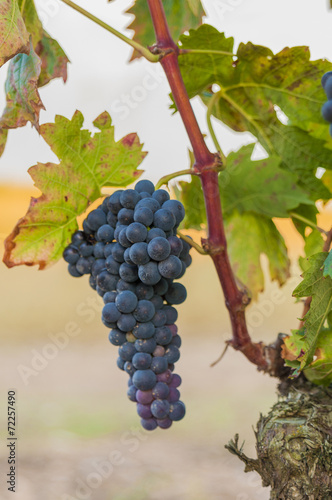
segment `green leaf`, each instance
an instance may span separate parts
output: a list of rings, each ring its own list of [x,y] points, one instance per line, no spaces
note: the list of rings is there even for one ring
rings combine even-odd
[[[0,3],[0,67],[7,61],[19,53],[24,53],[29,54],[30,47],[29,38],[29,34],[22,18],[17,0],[7,0]]]
[[[322,330],[317,341],[313,360],[307,368],[303,371],[307,379],[316,384],[327,386],[332,383],[332,328],[328,328]],[[300,363],[299,358],[301,355],[303,344],[304,329],[299,330],[293,330],[291,336],[287,336],[284,340],[284,344],[282,347],[283,354],[282,355],[287,365],[295,369],[292,376],[297,376],[300,371]]]
[[[324,269],[323,276],[326,277],[328,276],[332,278],[332,250],[331,250],[328,255],[324,263]]]
[[[38,87],[41,87],[45,85],[55,78],[62,78],[65,83],[67,79],[67,65],[69,60],[65,53],[57,41],[52,38],[44,31],[41,39],[36,46],[36,52],[41,60],[41,70],[38,82]]]
[[[317,225],[317,217],[318,211],[315,205],[308,205],[300,204],[298,208],[293,209],[292,212],[302,217],[313,224]],[[292,216],[292,221],[297,230],[304,239],[305,237],[305,232],[307,227],[312,227],[306,222],[302,221],[297,218]]]
[[[18,0],[19,7],[21,11],[26,27],[31,36],[32,40],[33,47],[35,48],[37,44],[41,39],[43,34],[43,29],[42,24],[39,18],[36,10],[35,5],[33,0]],[[21,10],[23,5],[23,11]]]
[[[167,0],[163,5],[171,34],[174,40],[178,40],[180,34],[187,30],[200,24],[205,13],[200,0]],[[127,13],[135,16],[135,18],[128,28],[134,30],[134,40],[146,47],[155,44],[155,34],[148,6],[147,0],[136,0],[133,6],[128,9]],[[135,50],[131,59],[137,58],[142,56]]]
[[[206,223],[206,216],[204,198],[200,180],[198,176],[192,176],[191,182],[180,181],[178,185],[180,189],[175,189],[176,196],[183,204],[185,208],[185,218],[182,224],[185,229],[195,229],[200,230]]]
[[[57,116],[54,123],[48,123],[41,126],[40,133],[60,160],[59,164],[50,163],[44,164],[39,163],[28,170],[42,194],[39,198],[32,198],[27,214],[19,221],[11,234],[6,240],[4,262],[9,267],[25,264],[30,265],[39,264],[40,269],[46,268],[57,261],[61,257],[63,250],[70,240],[71,235],[78,227],[76,217],[85,212],[92,202],[102,196],[101,188],[105,186],[126,186],[138,178],[142,171],[136,169],[146,155],[136,134],[132,133],[115,142],[111,118],[106,111],[93,122],[100,131],[92,135],[87,129],[82,129],[83,117],[77,110],[71,121],[62,116]]]
[[[317,230],[313,230],[308,237],[305,238],[305,245],[304,247],[305,257],[299,257],[299,263],[302,270],[305,271],[309,268],[310,264],[309,263],[309,258],[315,254],[323,251],[324,241],[322,237],[322,233]]]
[[[298,358],[301,364],[300,366],[302,370],[308,366],[312,362],[320,333],[323,328],[328,315],[332,309],[332,280],[329,276],[323,277],[323,267],[327,256],[327,252],[321,252],[310,257],[309,261],[310,267],[303,274],[303,281],[294,289],[293,296],[298,298],[307,297],[312,297],[309,312],[303,317],[305,330],[302,341],[301,356]]]
[[[190,31],[190,35],[183,35],[180,40],[184,49],[195,49],[197,53],[184,54],[180,59],[180,65],[189,96],[199,95],[212,113],[216,117],[234,130],[240,132],[249,131],[255,136],[270,156],[280,157],[280,167],[296,175],[297,184],[303,188],[312,200],[330,198],[330,192],[320,179],[316,177],[317,167],[332,169],[331,146],[326,148],[326,135],[323,139],[310,132],[317,132],[317,127],[325,131],[326,125],[321,115],[321,108],[326,98],[320,82],[321,76],[332,68],[332,64],[324,60],[310,61],[310,53],[307,47],[286,48],[275,55],[267,48],[251,44],[240,44],[237,54],[238,59],[234,62],[232,57],[209,51],[211,46],[211,38],[219,51],[233,51],[231,41],[212,27],[205,25]],[[213,83],[218,85],[220,90],[212,92]]]
[[[41,62],[31,46],[30,55],[20,54],[16,56],[10,61],[7,78],[5,86],[7,105],[0,120],[0,128],[5,129],[20,127],[24,126],[29,121],[34,125],[37,130],[39,129],[39,114],[41,109],[45,109],[38,93],[37,84],[40,73]]]
[[[296,184],[294,175],[279,168],[280,162],[280,157],[270,157],[266,159],[252,162],[251,158],[255,144],[251,144],[242,147],[239,151],[229,154],[227,158],[226,169],[220,173],[219,178],[220,189],[222,194],[223,208],[225,215],[237,208],[240,213],[247,212],[253,212],[270,217],[289,217],[288,211],[297,207],[302,203],[314,205],[307,196]]]
[[[225,227],[228,246],[228,251],[233,269],[237,277],[248,287],[251,292],[253,299],[257,301],[258,293],[264,290],[264,277],[261,265],[261,254],[265,254],[269,260],[269,268],[271,279],[277,281],[280,285],[284,284],[289,276],[289,269],[290,263],[287,256],[287,250],[283,239],[273,222],[266,217],[249,213],[240,214],[235,212],[225,220]],[[245,249],[243,237],[245,232]]]

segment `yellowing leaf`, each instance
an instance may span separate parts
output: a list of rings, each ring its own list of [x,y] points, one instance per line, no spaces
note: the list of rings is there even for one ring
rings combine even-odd
[[[19,6],[17,0],[2,0],[0,3],[0,67],[7,61],[19,53],[24,53],[29,54],[30,47],[29,40],[29,35],[20,12]]]
[[[92,135],[87,129],[82,129],[83,115],[77,110],[71,121],[62,116],[57,116],[54,123],[42,124],[40,133],[60,160],[59,164],[50,163],[44,164],[39,163],[28,170],[42,194],[39,198],[32,198],[27,214],[20,220],[5,243],[4,263],[9,267],[25,264],[30,265],[38,264],[40,269],[50,266],[60,258],[64,249],[69,242],[71,235],[78,227],[76,218],[85,211],[90,204],[101,196],[101,187],[106,186],[126,186],[138,178],[142,171],[136,169],[146,155],[136,134],[129,134],[116,143],[114,139],[114,128],[108,113],[104,112],[93,123],[100,131]]]
[[[42,87],[48,83],[53,79],[58,78],[62,78],[65,83],[67,79],[67,65],[69,60],[65,53],[57,41],[52,38],[44,31],[42,37],[38,43],[35,50],[41,61],[41,70],[38,82],[38,87]]]

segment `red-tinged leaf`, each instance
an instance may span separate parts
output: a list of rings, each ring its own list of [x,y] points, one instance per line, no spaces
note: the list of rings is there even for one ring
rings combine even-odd
[[[42,37],[43,31],[42,24],[38,16],[35,5],[33,0],[18,0],[18,4],[24,20],[25,25],[31,37],[33,46],[35,48],[37,44]]]
[[[35,50],[41,61],[41,71],[38,82],[38,87],[41,87],[45,85],[55,78],[62,78],[65,83],[67,79],[67,65],[70,61],[57,41],[52,38],[44,31],[41,39],[38,43]]]
[[[30,47],[29,40],[29,35],[20,12],[19,6],[17,0],[2,0],[0,3],[0,67],[7,61],[19,53],[24,53],[29,54]]]
[[[93,123],[100,131],[92,135],[90,131],[82,129],[83,117],[77,110],[71,121],[62,116],[57,116],[54,123],[48,123],[41,126],[40,133],[60,160],[59,164],[50,163],[44,164],[39,163],[28,170],[42,194],[39,198],[32,198],[27,214],[20,220],[5,242],[4,262],[9,267],[20,265],[38,265],[41,270],[57,262],[70,240],[72,233],[78,228],[77,217],[86,211],[89,205],[102,196],[101,188],[105,186],[125,186],[133,182],[141,175],[142,171],[137,168],[146,155],[136,134],[130,134],[117,142],[114,139],[114,128],[109,114],[105,111]]]
[[[1,129],[0,127],[0,157],[1,157],[4,151],[7,139],[8,134],[8,130],[6,129]]]
[[[30,55],[20,54],[14,57],[10,62],[8,74],[5,86],[7,104],[0,121],[0,128],[5,129],[21,127],[25,125],[29,120],[39,131],[39,115],[41,109],[45,109],[38,92],[37,85],[40,73],[41,63],[39,58],[31,46]]]

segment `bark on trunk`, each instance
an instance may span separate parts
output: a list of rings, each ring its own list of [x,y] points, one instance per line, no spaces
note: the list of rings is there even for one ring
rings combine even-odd
[[[283,383],[280,387],[280,399],[273,407],[267,416],[261,416],[257,425],[256,438],[257,459],[251,459],[245,456],[238,444],[238,436],[225,447],[238,456],[246,464],[245,472],[256,470],[261,475],[263,486],[271,486],[271,500],[332,500],[332,391],[322,387],[315,386],[303,380],[292,384]]]

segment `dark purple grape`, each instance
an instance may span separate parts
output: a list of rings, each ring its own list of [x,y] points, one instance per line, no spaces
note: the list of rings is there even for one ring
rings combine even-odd
[[[155,339],[158,345],[163,345],[161,346],[167,345],[171,342],[172,338],[172,334],[169,328],[165,325],[166,326],[157,327],[155,331]]]
[[[78,271],[75,264],[69,264],[68,267],[68,271],[71,276],[76,277],[80,277],[84,275]]]
[[[166,191],[162,189],[158,189],[152,194],[152,198],[158,201],[158,203],[162,206],[163,203],[170,199],[169,193]]]
[[[128,290],[127,290],[120,292],[117,296],[115,302],[116,306],[121,313],[130,313],[134,311],[137,306],[138,302],[136,295],[132,292]]]
[[[148,339],[153,337],[155,332],[155,328],[152,322],[146,322],[144,323],[136,323],[136,324],[132,331],[133,335],[138,339]]]
[[[161,276],[168,279],[176,279],[180,274],[182,270],[182,264],[179,258],[174,255],[170,255],[169,257],[164,260],[160,261],[158,265],[158,270]]]
[[[138,403],[146,405],[151,403],[153,401],[152,390],[146,391],[137,390],[136,397]]]
[[[127,189],[121,193],[120,197],[120,201],[121,205],[127,209],[134,209],[136,204],[137,204],[140,199],[140,196],[137,190],[129,189]]]
[[[180,352],[178,348],[174,345],[169,345],[165,353],[165,357],[167,360],[169,364],[173,364],[177,362],[179,360],[180,356]]]
[[[122,225],[127,226],[133,222],[134,222],[134,211],[130,209],[127,208],[123,208],[119,211],[118,216],[118,223]]]
[[[147,419],[141,419],[141,423],[142,427],[146,430],[151,431],[157,428],[157,423],[155,419],[151,418]]]
[[[132,262],[137,265],[142,265],[147,264],[150,260],[150,258],[148,252],[148,247],[147,243],[143,242],[137,242],[139,243],[135,243],[130,247],[129,251],[129,255]]]
[[[172,426],[172,421],[169,417],[162,419],[157,419],[156,421],[158,426],[162,429],[167,429]]]
[[[163,261],[169,257],[170,256],[171,248],[170,244],[167,239],[160,237],[156,237],[151,240],[148,245],[147,251],[151,259],[155,260],[156,261]]]
[[[136,396],[137,390],[134,385],[132,385],[128,388],[127,393],[127,395],[130,401],[136,402]]]
[[[137,412],[140,417],[144,419],[148,419],[152,418],[152,414],[150,409],[150,405],[146,405],[139,403],[137,405]]]
[[[138,276],[143,283],[147,285],[154,285],[158,283],[158,282],[161,278],[161,276],[158,269],[158,264],[155,262],[150,261],[146,264],[139,266],[138,271]]]
[[[146,237],[146,242],[149,243],[153,239],[157,237],[161,237],[166,239],[166,233],[161,229],[157,228],[153,228],[148,231],[147,239]]]
[[[119,347],[119,357],[125,361],[131,361],[134,355],[137,352],[135,347],[134,344],[127,342],[124,343],[124,344]]]
[[[107,223],[106,215],[104,211],[102,209],[98,208],[89,213],[86,220],[89,226],[93,231],[97,231],[101,226]]]
[[[66,262],[73,265],[74,264],[76,264],[80,257],[80,254],[79,249],[72,245],[70,245],[66,247],[63,253],[63,257]]]
[[[170,404],[169,413],[169,418],[173,421],[178,421],[182,419],[185,415],[186,409],[185,411],[185,406],[182,401],[178,401]]]
[[[146,227],[142,224],[138,222],[133,222],[127,227],[126,234],[127,239],[132,243],[144,242],[147,236],[148,232]]]
[[[153,337],[148,339],[137,339],[135,342],[135,347],[138,352],[142,352],[153,353],[157,345],[156,341]]]
[[[159,380],[152,389],[152,394],[155,399],[160,399],[162,400],[167,398],[169,394],[169,388],[167,384],[163,382],[159,382]]]
[[[133,378],[133,383],[137,389],[138,389],[142,391],[146,391],[154,388],[155,386],[157,381],[155,373],[152,370],[149,369],[145,370],[138,370],[134,373]]]
[[[112,242],[114,235],[114,228],[107,224],[103,224],[98,230],[96,234],[96,237],[98,241],[103,242],[108,242],[106,243]]]
[[[174,216],[176,221],[176,225],[178,225],[181,223],[185,216],[185,211],[184,207],[180,201],[176,200],[168,200],[163,203],[162,208],[165,209],[169,210]]]
[[[136,324],[136,320],[132,314],[123,314],[123,312],[117,322],[117,325],[120,330],[127,333],[132,331]]]
[[[136,287],[135,292],[136,294],[138,299],[141,300],[146,299],[144,300],[149,300],[153,297],[154,293],[154,288],[150,285],[146,285],[141,282],[139,282]]]
[[[167,398],[170,403],[174,403],[180,400],[180,394],[179,390],[173,387],[169,387],[169,394],[168,398]]]
[[[151,407],[150,407],[152,415],[156,418],[159,419],[167,418],[170,407],[170,406],[169,402],[165,399],[165,400],[161,399],[157,399],[151,403]]]
[[[176,236],[170,236],[168,239],[171,249],[171,254],[177,256],[178,258],[180,254],[183,250],[183,244],[181,239]]]
[[[152,195],[154,191],[155,190],[154,185],[151,181],[147,180],[141,180],[137,182],[135,186],[135,191],[139,192],[137,193],[146,192]]]
[[[166,301],[170,304],[175,304],[177,305],[182,303],[186,300],[187,294],[186,288],[181,284],[183,283],[173,283],[169,288],[165,296]]]
[[[145,370],[150,368],[151,364],[152,358],[151,354],[138,352],[133,357],[132,362],[135,368],[139,370]]]
[[[176,223],[175,215],[174,217],[173,213],[166,209],[163,208],[158,210],[154,213],[154,220],[153,222],[155,227],[162,229],[163,231],[167,231],[172,230]]]
[[[124,333],[117,329],[112,329],[109,334],[109,341],[114,345],[118,346],[123,345],[126,341],[126,336]]]
[[[152,224],[153,220],[153,213],[151,209],[147,207],[142,207],[142,206],[135,209],[134,214],[134,221],[142,224],[147,227],[148,227]]]
[[[123,208],[120,202],[121,192],[122,194],[123,190],[118,190],[112,194],[109,198],[107,204],[108,209],[114,214],[117,215],[119,211]]]
[[[119,319],[120,319],[121,315],[120,311],[116,307],[115,303],[111,302],[106,304],[105,304],[102,310],[102,317],[108,322],[116,323]]]
[[[151,368],[154,373],[159,374],[160,374],[166,371],[168,366],[168,363],[166,358],[164,357],[153,357],[153,358],[151,362]]]
[[[136,281],[137,281],[138,275],[138,270],[136,265],[131,265],[126,263],[122,263],[119,269],[119,274],[122,279],[127,282],[132,283]]]

